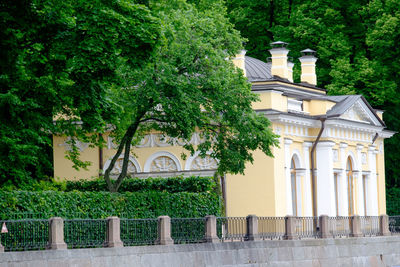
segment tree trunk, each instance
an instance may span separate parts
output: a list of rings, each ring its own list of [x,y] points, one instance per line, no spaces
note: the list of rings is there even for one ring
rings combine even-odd
[[[138,115],[132,124],[128,128],[119,145],[117,152],[113,157],[106,171],[105,170],[104,178],[107,184],[108,188],[110,192],[117,192],[124,178],[126,177],[130,151],[132,140],[139,126],[141,118],[145,115],[146,111],[141,111]],[[117,179],[114,183],[111,180],[110,175],[111,171],[114,167],[116,162],[121,154],[124,149],[124,155],[122,169]]]

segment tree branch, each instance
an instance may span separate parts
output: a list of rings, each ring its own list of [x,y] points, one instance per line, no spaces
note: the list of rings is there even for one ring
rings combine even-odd
[[[152,120],[160,122],[165,122],[166,123],[169,121],[163,120],[156,118],[150,117],[152,118],[148,118],[140,120],[139,123],[141,123]]]

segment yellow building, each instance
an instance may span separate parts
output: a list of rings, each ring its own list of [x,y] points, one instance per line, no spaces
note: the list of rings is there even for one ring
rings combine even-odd
[[[232,60],[237,67],[242,68],[252,87],[253,92],[259,95],[261,101],[253,104],[253,108],[258,112],[263,114],[271,121],[274,132],[279,135],[280,146],[273,148],[274,158],[268,157],[259,151],[254,151],[254,163],[246,166],[245,175],[226,175],[223,180],[227,216],[245,216],[249,214],[255,214],[259,216],[283,216],[287,215],[308,216],[325,214],[329,216],[372,215],[386,214],[385,189],[384,151],[383,140],[392,136],[394,132],[386,130],[382,117],[382,111],[373,109],[362,95],[330,96],[326,95],[326,90],[316,87],[317,81],[315,69],[317,59],[313,50],[307,49],[302,51],[301,64],[301,83],[293,83],[292,69],[294,64],[288,61],[286,43],[282,42],[271,43],[271,62],[267,63],[245,56],[244,50]],[[174,146],[158,133],[149,133],[134,150],[135,155],[130,156],[128,172],[140,177],[191,175],[212,176],[219,163],[210,157],[202,158],[196,154],[184,160],[179,157],[184,150],[180,142],[176,141]],[[78,179],[94,177],[107,168],[116,148],[110,137],[104,136],[107,140],[107,147],[103,149],[93,148],[83,143],[78,143],[82,159],[93,162],[87,171],[77,171],[72,168],[72,163],[63,156],[69,147],[66,141],[69,137],[54,136],[54,176],[67,179]],[[121,168],[122,157],[113,170],[113,174],[118,174]],[[196,133],[189,142],[197,145],[201,140]]]

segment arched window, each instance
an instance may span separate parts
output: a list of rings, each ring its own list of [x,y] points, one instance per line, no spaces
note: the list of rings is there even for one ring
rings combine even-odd
[[[295,157],[292,157],[291,162],[291,166],[290,170],[291,174],[291,180],[292,198],[292,208],[293,216],[297,216],[297,193],[296,176],[297,176],[296,169],[296,164],[294,158]]]
[[[354,187],[353,170],[353,166],[352,161],[350,157],[349,156],[347,160],[346,171],[347,176],[348,194],[348,210],[349,216],[355,215],[354,214],[355,210],[354,207],[355,203],[354,202]]]

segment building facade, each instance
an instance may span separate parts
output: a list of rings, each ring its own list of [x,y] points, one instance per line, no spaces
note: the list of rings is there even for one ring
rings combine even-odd
[[[307,49],[302,51],[301,64],[301,83],[293,83],[292,69],[294,64],[288,61],[286,43],[274,42],[270,51],[272,60],[268,63],[246,56],[244,50],[233,59],[234,64],[241,69],[252,84],[252,91],[258,95],[261,101],[253,103],[254,110],[268,118],[275,133],[279,135],[279,146],[272,149],[274,157],[268,157],[260,151],[254,151],[254,163],[247,163],[244,175],[226,175],[223,180],[223,186],[227,216],[245,216],[249,214],[255,214],[259,216],[283,216],[287,215],[304,216],[323,215],[334,216],[365,215],[372,216],[386,213],[384,155],[384,139],[392,136],[394,132],[385,129],[385,125],[382,119],[382,111],[373,109],[362,95],[328,96],[324,89],[316,87],[317,79],[315,70],[317,58],[314,51]],[[158,133],[148,133],[134,150],[135,155],[130,157],[128,171],[138,177],[164,177],[180,175],[191,175],[212,176],[218,165],[218,161],[210,157],[200,158],[198,153],[183,160],[179,155],[184,152],[182,140],[172,140]],[[79,179],[95,177],[109,166],[110,159],[117,150],[112,138],[104,134],[108,146],[102,149],[90,147],[86,144],[77,142],[83,159],[93,162],[87,171],[77,171],[72,168],[72,163],[64,157],[66,149],[70,149],[66,141],[71,137],[54,136],[54,176],[65,179]],[[117,174],[121,171],[122,157],[113,169],[113,174]],[[195,145],[201,142],[199,135],[195,134],[189,142]]]

